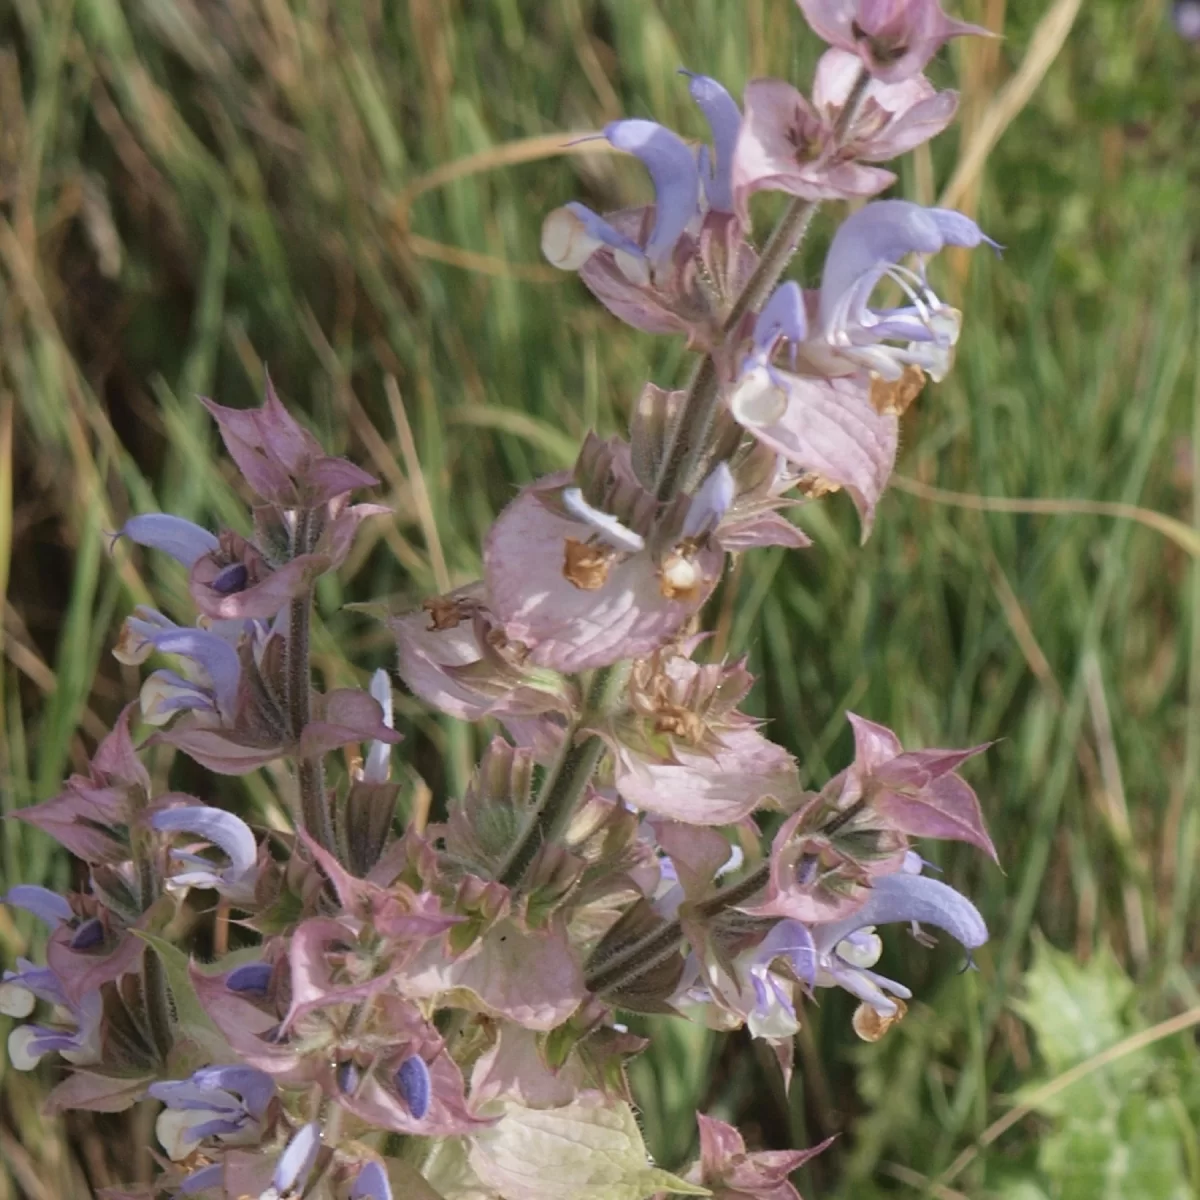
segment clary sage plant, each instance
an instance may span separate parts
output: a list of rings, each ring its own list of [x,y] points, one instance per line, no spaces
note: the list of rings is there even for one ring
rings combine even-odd
[[[954,117],[957,95],[935,89],[921,71],[948,38],[986,31],[948,19],[936,0],[798,0],[810,25],[828,44],[808,96],[784,79],[754,79],[739,104],[715,78],[681,73],[712,134],[698,147],[648,119],[613,121],[601,136],[645,165],[654,202],[602,215],[572,200],[544,219],[544,255],[579,278],[616,317],[650,334],[684,337],[698,361],[686,390],[645,385],[627,438],[588,434],[573,468],[526,485],[496,520],[483,547],[484,578],[392,618],[399,682],[438,711],[497,730],[464,795],[445,797],[442,824],[396,828],[391,675],[380,670],[368,689],[312,690],[309,634],[315,580],[344,562],[360,524],[388,510],[350,499],[377,482],[349,461],[328,456],[271,390],[253,411],[204,402],[255,501],[252,539],[157,513],[131,518],[119,536],[184,563],[198,619],[185,628],[149,607],[131,613],[113,653],[125,664],[158,663],[81,774],[53,799],[18,813],[88,865],[87,888],[67,895],[17,886],[4,898],[49,926],[45,965],[21,960],[2,977],[0,1009],[17,1019],[8,1055],[22,1071],[55,1054],[67,1065],[48,1106],[117,1112],[145,1099],[157,1103],[158,1179],[106,1192],[119,1198],[630,1200],[665,1194],[796,1200],[788,1174],[822,1147],[751,1153],[730,1124],[699,1115],[700,1160],[677,1177],[648,1160],[631,1105],[624,1064],[646,1044],[621,1024],[623,1013],[667,1013],[767,1040],[787,1076],[803,1004],[820,988],[842,987],[860,1000],[853,1027],[873,1040],[904,1015],[909,989],[874,970],[889,925],[939,928],[971,951],[988,937],[971,901],[924,872],[913,838],[959,838],[994,856],[975,794],[957,771],[980,748],[905,750],[890,730],[852,713],[855,760],[817,793],[802,787],[795,762],[739,707],[754,682],[743,661],[713,661],[702,616],[732,554],[810,544],[787,511],[831,490],[849,493],[867,536],[896,456],[899,418],[926,384],[951,370],[962,317],[929,287],[923,262],[945,247],[990,242],[966,215],[876,196],[896,180],[883,165],[941,132]],[[292,782],[294,832],[266,831],[198,796],[155,792],[139,753],[170,745],[212,772],[240,776],[282,759]],[[821,202],[867,199],[836,230],[817,290],[780,280]],[[788,194],[783,217],[761,246],[752,231],[752,197],[765,189]],[[213,959],[212,911],[231,913],[239,948]]]

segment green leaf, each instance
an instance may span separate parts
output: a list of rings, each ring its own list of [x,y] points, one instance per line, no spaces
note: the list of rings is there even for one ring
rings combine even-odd
[[[1041,935],[1036,935],[1033,964],[1025,976],[1025,997],[1013,1003],[1018,1013],[1033,1027],[1041,1055],[1053,1073],[1061,1072],[1115,1044],[1137,1028],[1127,1016],[1134,986],[1106,947],[1084,964],[1078,963],[1071,955],[1055,950]]]
[[[189,973],[189,958],[183,951],[162,937],[145,931],[134,930],[158,955],[163,965],[174,1004],[177,1024],[181,1033],[213,1061],[234,1061],[232,1049],[213,1021],[208,1016],[198,999],[192,986]]]
[[[473,1136],[468,1161],[482,1182],[508,1200],[628,1200],[643,1200],[655,1192],[697,1196],[711,1195],[708,1191],[651,1165],[632,1109],[623,1102],[612,1102],[599,1093],[584,1093],[568,1107],[540,1111],[509,1102],[497,1108],[501,1118],[496,1125]]]

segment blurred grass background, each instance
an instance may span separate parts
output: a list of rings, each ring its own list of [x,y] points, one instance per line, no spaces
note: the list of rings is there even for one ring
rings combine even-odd
[[[918,994],[908,1018],[876,1046],[855,1041],[847,996],[826,993],[809,1010],[790,1096],[748,1040],[665,1023],[633,1073],[651,1149],[669,1167],[693,1153],[695,1107],[740,1121],[752,1143],[778,1147],[843,1134],[799,1181],[807,1197],[1183,1198],[1200,1195],[1197,869],[1200,748],[1200,375],[1197,368],[1200,57],[1174,34],[1161,0],[963,0],[958,13],[1004,32],[1004,40],[959,42],[934,65],[934,79],[964,92],[959,124],[904,166],[900,194],[931,203],[953,178],[954,200],[1007,248],[1004,257],[945,255],[933,277],[966,312],[958,367],[906,417],[899,473],[865,548],[844,496],[807,507],[801,518],[817,545],[803,554],[760,552],[739,565],[714,603],[723,643],[762,676],[754,703],[818,785],[847,760],[846,708],[894,726],[912,746],[1001,740],[972,770],[1005,872],[964,850],[926,850],[982,907],[994,932],[976,973],[958,974],[952,950],[923,951],[897,931],[883,964]],[[619,431],[643,380],[682,382],[689,367],[680,346],[622,328],[572,279],[539,264],[540,216],[573,196],[608,209],[646,193],[636,167],[603,155],[554,156],[532,139],[636,114],[702,134],[676,67],[716,74],[736,92],[752,74],[806,80],[819,49],[790,0],[9,0],[0,7],[0,578],[5,582],[0,673],[0,792],[5,810],[50,796],[138,685],[107,653],[123,613],[152,594],[172,617],[190,619],[181,572],[162,558],[104,546],[129,512],[161,508],[208,523],[243,521],[231,474],[194,394],[257,404],[265,362],[282,393],[330,443],[377,473],[398,519],[370,523],[340,582],[323,581],[320,668],[336,681],[382,663],[389,651],[377,628],[338,605],[384,595],[410,601],[478,575],[480,536],[517,484],[567,463],[585,430]],[[21,1076],[0,1063],[0,1197],[77,1197],[145,1168],[152,1113],[59,1120],[37,1114],[47,1078]],[[405,704],[406,757],[438,796],[461,789],[480,735]],[[71,868],[39,834],[11,823],[0,828],[3,882],[68,883]],[[1100,500],[1174,518],[1169,528],[1054,504],[991,512],[977,497]],[[28,951],[34,930],[0,908],[0,962]],[[814,282],[833,213],[824,214],[796,274]],[[1011,82],[1041,54],[1054,62],[1026,99]],[[211,795],[214,783],[180,765],[171,783]],[[1015,118],[982,161],[990,123],[1004,107]],[[267,780],[239,786],[269,816]],[[448,177],[428,172],[475,155]]]

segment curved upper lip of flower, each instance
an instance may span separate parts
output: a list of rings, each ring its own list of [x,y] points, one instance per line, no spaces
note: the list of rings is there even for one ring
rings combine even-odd
[[[950,934],[969,950],[987,942],[988,932],[984,920],[973,904],[953,888],[934,879],[902,871],[876,879],[863,906],[851,915],[841,920],[817,925],[813,932],[818,953],[827,954],[845,939],[862,928],[893,923],[916,922],[935,926]]]

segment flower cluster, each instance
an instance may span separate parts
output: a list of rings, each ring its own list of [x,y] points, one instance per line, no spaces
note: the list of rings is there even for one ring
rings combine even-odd
[[[946,246],[994,245],[967,216],[891,198],[863,204],[836,229],[818,289],[782,277],[818,204],[874,197],[896,180],[883,164],[943,130],[957,105],[920,73],[948,37],[985,32],[947,18],[936,0],[799,0],[811,27],[829,43],[808,96],[783,79],[752,80],[739,103],[716,79],[682,72],[712,136],[698,148],[648,119],[614,121],[602,136],[646,166],[654,202],[606,214],[572,201],[545,218],[541,244],[618,318],[646,332],[685,337],[699,364],[686,390],[645,385],[626,438],[588,435],[572,468],[527,484],[498,517],[483,547],[483,578],[390,617],[400,681],[423,702],[456,719],[490,722],[492,738],[464,795],[445,798],[436,824],[397,826],[391,676],[378,670],[366,689],[313,690],[309,636],[315,580],[345,561],[360,522],[388,510],[350,497],[376,481],[322,446],[287,413],[269,383],[262,407],[240,411],[204,401],[256,502],[244,535],[157,513],[132,517],[117,535],[185,566],[195,624],[140,606],[126,621],[114,652],[124,664],[151,663],[138,699],[58,797],[15,814],[50,834],[89,868],[85,888],[65,896],[22,885],[3,898],[49,927],[44,967],[21,958],[0,982],[0,1011],[18,1019],[7,1048],[18,1070],[56,1054],[70,1066],[48,1106],[118,1111],[145,1097],[157,1102],[158,1179],[107,1194],[119,1197],[527,1200],[693,1193],[731,1200],[797,1200],[788,1175],[821,1148],[749,1153],[735,1128],[701,1114],[698,1162],[676,1177],[648,1160],[631,1106],[624,1065],[646,1045],[621,1023],[622,1012],[671,1013],[768,1040],[787,1072],[805,998],[835,986],[859,999],[853,1027],[872,1041],[903,1017],[910,990],[876,971],[885,925],[941,929],[971,953],[989,936],[971,901],[925,872],[914,838],[955,838],[996,856],[961,764],[984,748],[905,750],[892,731],[851,713],[855,760],[817,792],[805,789],[796,763],[741,707],[754,682],[744,662],[712,658],[700,618],[731,557],[762,546],[808,547],[788,511],[832,490],[849,493],[867,537],[895,461],[900,417],[926,384],[950,371],[963,318],[930,287],[924,262]],[[203,798],[157,789],[138,755],[148,746],[172,747],[214,773],[245,774],[267,766],[295,815],[293,832],[266,831]],[[760,250],[753,239],[751,201],[760,190],[787,193],[786,215]]]

